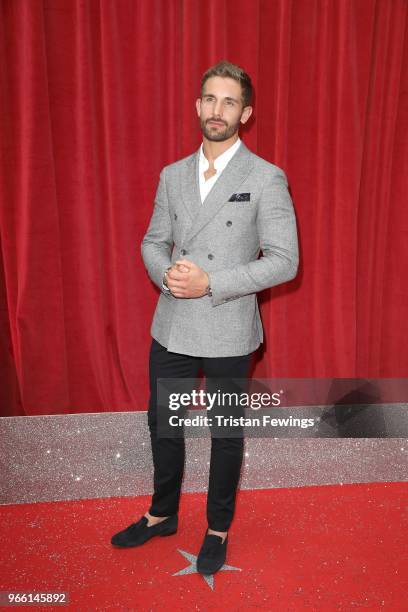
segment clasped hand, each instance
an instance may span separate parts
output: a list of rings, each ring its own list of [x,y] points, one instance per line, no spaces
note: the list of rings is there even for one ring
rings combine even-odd
[[[175,262],[172,267],[167,273],[167,285],[173,295],[179,298],[193,298],[200,297],[206,294],[206,290],[209,284],[209,278],[207,273],[202,269],[191,261],[183,259]]]

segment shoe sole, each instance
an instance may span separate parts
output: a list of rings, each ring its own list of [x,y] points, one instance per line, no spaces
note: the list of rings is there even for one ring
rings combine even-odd
[[[202,569],[200,570],[197,566],[197,572],[202,575],[212,575],[219,571],[223,566],[225,563],[224,561],[221,565],[212,571],[202,570]]]

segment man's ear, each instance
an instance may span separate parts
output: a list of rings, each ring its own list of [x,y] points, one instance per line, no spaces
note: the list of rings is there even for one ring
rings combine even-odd
[[[240,121],[243,125],[244,124],[247,122],[253,111],[253,107],[249,106],[246,106],[243,111]]]
[[[201,98],[197,98],[196,101],[196,106],[197,114],[200,118],[201,106]]]

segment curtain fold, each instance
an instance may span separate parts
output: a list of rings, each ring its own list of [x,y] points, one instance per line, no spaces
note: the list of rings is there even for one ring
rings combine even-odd
[[[252,375],[260,377],[407,377],[408,291],[404,278],[408,265],[408,143],[407,67],[408,63],[407,4],[404,0],[253,0],[118,0],[1,0],[0,31],[0,402],[2,415],[146,410],[148,397],[148,359],[151,321],[158,293],[146,275],[139,248],[149,221],[161,167],[197,150],[202,139],[194,105],[203,71],[223,57],[242,66],[251,75],[255,87],[254,114],[241,133],[249,149],[285,170],[297,215],[301,253],[300,273],[292,282],[258,294],[266,339]]]

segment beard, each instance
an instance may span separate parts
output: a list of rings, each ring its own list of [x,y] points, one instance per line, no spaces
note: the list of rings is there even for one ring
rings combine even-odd
[[[228,124],[223,127],[215,127],[207,124],[211,119],[204,120],[200,119],[200,124],[201,130],[203,134],[208,140],[213,141],[218,141],[222,142],[232,137],[239,130],[240,120],[233,124],[229,125]]]

